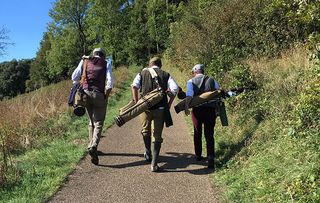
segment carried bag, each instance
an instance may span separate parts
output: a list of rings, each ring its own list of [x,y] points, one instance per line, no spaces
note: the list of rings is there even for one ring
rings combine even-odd
[[[131,101],[128,105],[125,106],[128,108],[122,108],[120,111],[120,115],[115,118],[115,120],[116,124],[120,127],[127,122],[132,119],[136,117],[156,104],[161,101],[164,95],[164,94],[162,90],[157,88],[147,94],[139,99],[136,104]]]
[[[80,84],[76,84],[73,88],[75,92],[74,95],[73,103],[74,111],[73,111],[75,115],[79,116],[83,116],[85,113],[85,109],[87,102],[87,96],[82,87],[83,82],[85,77],[86,77],[86,70],[88,61],[86,60],[84,60],[83,68],[81,77]],[[71,94],[70,95],[71,97]]]
[[[203,104],[210,103],[214,101],[216,105],[215,104],[215,108],[217,109],[217,115],[218,117],[219,115],[222,126],[228,126],[228,120],[225,106],[224,102],[221,98],[223,93],[219,90],[216,90],[212,91],[206,92],[192,98],[189,105],[189,108],[192,108],[203,105]],[[175,111],[177,114],[185,109],[185,105],[186,99],[181,100],[176,106],[174,106]]]
[[[140,98],[137,102],[137,103],[131,100],[127,105],[120,109],[120,115],[115,118],[115,120],[116,124],[120,127],[127,122],[141,114],[143,112],[149,109],[161,101],[165,95],[164,91],[163,90],[160,86],[157,79],[157,75],[155,71],[151,68],[148,69],[152,77],[155,81],[157,84],[158,88],[155,89]]]

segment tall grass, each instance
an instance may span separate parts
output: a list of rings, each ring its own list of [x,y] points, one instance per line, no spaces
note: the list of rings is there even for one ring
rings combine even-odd
[[[65,129],[62,125],[56,124],[52,124],[52,121],[58,117],[63,113],[68,111],[68,107],[66,103],[71,84],[68,80],[60,83],[43,88],[28,94],[18,96],[10,100],[2,101],[0,104],[0,110],[1,116],[0,121],[1,157],[1,163],[0,186],[6,184],[8,167],[12,166],[13,163],[10,155],[24,152],[27,148],[37,147],[46,140],[61,136]]]
[[[26,161],[29,159],[27,154],[32,153],[41,153],[41,150],[47,150],[50,148],[55,151],[54,143],[56,139],[63,143],[68,140],[73,144],[79,145],[82,150],[77,152],[79,158],[84,151],[82,147],[85,141],[87,125],[86,117],[78,118],[72,115],[72,110],[67,104],[67,99],[72,85],[71,81],[64,81],[62,82],[45,87],[33,92],[13,98],[13,99],[0,102],[0,111],[1,115],[0,122],[0,152],[1,156],[0,161],[0,186],[5,191],[24,181],[26,173],[20,159]],[[128,81],[132,76],[136,69],[130,70],[124,67],[115,70],[114,73],[115,83],[114,88],[110,96],[108,111],[115,105],[123,93],[127,91]],[[106,125],[109,126],[113,123],[113,116],[107,115]],[[76,163],[77,159],[72,159],[73,155],[70,159],[64,158],[71,163]],[[124,103],[129,99],[124,99],[120,103]],[[41,158],[48,157],[45,153]],[[37,163],[34,167],[38,166]]]
[[[236,98],[237,108],[229,108],[230,127],[226,128],[217,127],[216,140],[217,162],[220,168],[212,177],[215,182],[227,188],[226,193],[227,198],[233,202],[315,202],[320,201],[319,157],[320,153],[314,143],[319,143],[319,135],[313,134],[305,138],[291,135],[290,130],[292,123],[298,116],[294,111],[299,102],[299,98],[302,92],[306,90],[311,73],[312,66],[309,62],[308,53],[303,49],[295,49],[283,54],[281,58],[269,60],[248,61],[252,73],[259,87],[254,93],[254,102],[240,101],[251,99],[245,95]],[[256,114],[261,114],[258,120]]]

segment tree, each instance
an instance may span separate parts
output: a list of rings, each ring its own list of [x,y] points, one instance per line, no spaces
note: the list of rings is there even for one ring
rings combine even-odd
[[[168,2],[166,2],[162,0],[151,0],[147,2],[147,15],[149,16],[147,21],[148,31],[148,35],[149,33],[150,40],[153,46],[150,48],[154,48],[151,53],[160,53],[165,49],[165,45],[168,39],[169,35],[169,21],[168,17],[169,7]]]
[[[63,29],[58,29],[53,35],[53,31],[50,31],[49,38],[51,44],[51,48],[46,54],[46,60],[48,67],[48,73],[49,78],[52,82],[56,82],[60,81],[69,77],[77,65],[83,54],[81,54],[81,48],[78,44],[78,38],[75,34],[75,29],[71,26],[67,26]]]
[[[89,7],[88,0],[59,0],[54,3],[53,9],[50,10],[49,15],[53,20],[56,27],[60,27],[64,28],[66,26],[71,26],[75,28],[77,32],[76,34],[78,35],[82,54],[85,54],[87,51],[87,45],[85,31],[86,27],[85,20],[87,13]]]
[[[8,30],[3,27],[0,30],[0,56],[4,55],[6,53],[6,49],[8,45],[13,44],[8,42],[9,38],[7,34],[8,34]]]
[[[46,54],[46,61],[48,65],[48,69],[49,77],[51,81],[56,82],[66,78],[70,76],[73,70],[76,66],[81,56],[87,54],[88,50],[87,48],[88,46],[85,33],[87,28],[86,23],[86,18],[88,10],[90,6],[87,0],[59,0],[54,3],[53,9],[50,10],[49,14],[53,21],[48,28],[49,39],[51,44],[50,50]]]
[[[144,64],[147,62],[148,57],[149,57],[151,52],[150,45],[150,39],[148,36],[147,23],[148,17],[146,11],[146,1],[142,0],[136,0],[131,6],[128,16],[130,20],[130,22],[128,30],[128,38],[127,45],[125,48],[129,56],[129,63]]]
[[[28,79],[29,75],[30,64],[33,60],[21,60],[19,61],[13,60],[9,62],[0,63],[0,100],[4,98],[11,97],[13,97],[19,94],[21,94],[25,92],[25,81]]]
[[[30,79],[26,81],[26,91],[31,91],[47,85],[51,83],[53,81],[50,77],[50,71],[48,70],[47,53],[51,48],[51,44],[48,32],[44,33],[43,38],[40,43],[40,48],[37,53],[36,56],[35,60],[31,63],[30,70]]]
[[[88,28],[87,32],[88,40],[91,46],[89,46],[91,51],[95,46],[100,46],[106,49],[107,54],[111,54],[116,65],[126,63],[128,56],[123,48],[126,46],[128,25],[129,21],[127,17],[128,9],[130,4],[125,0],[107,0],[109,1],[101,0],[91,0],[90,3],[91,6],[88,13],[87,20]]]

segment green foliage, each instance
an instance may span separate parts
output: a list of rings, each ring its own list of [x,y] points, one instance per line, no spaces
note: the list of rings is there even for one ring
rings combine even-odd
[[[292,126],[290,133],[292,135],[313,136],[318,137],[320,134],[320,100],[319,96],[320,92],[320,63],[319,52],[317,52],[317,57],[312,61],[314,61],[312,70],[309,72],[308,77],[309,79],[306,86],[300,94],[298,98],[299,99],[294,109],[293,116],[295,118],[292,122]]]
[[[113,0],[108,1],[98,0],[74,0],[70,1],[64,0],[59,0],[54,3],[52,8],[49,13],[52,20],[44,36],[35,61],[32,65],[31,77],[27,84],[29,91],[35,89],[52,82],[57,82],[69,77],[82,55],[90,55],[94,47],[102,47],[107,51],[107,55],[111,55],[116,66],[131,64],[141,64],[145,65],[149,57],[160,54],[166,49],[168,41],[170,23],[174,22],[179,13],[177,5],[183,1],[163,1],[157,0],[147,1],[137,0],[139,1]]]
[[[124,6],[126,1],[119,1],[115,0],[105,1],[101,0],[93,1],[89,1],[92,6],[89,8],[88,15],[86,21],[88,25],[87,33],[90,51],[97,46],[105,47],[108,55],[112,55],[114,62],[115,66],[127,63],[127,59],[128,55],[125,50],[126,45],[127,33],[129,21],[127,17],[128,13],[128,6]]]
[[[147,2],[147,14],[148,18],[147,23],[147,28],[148,32],[151,42],[149,42],[153,45],[152,48],[154,53],[159,53],[163,52],[166,44],[167,39],[169,36],[169,21],[168,16],[169,12],[169,8],[165,1],[159,0],[151,0]]]
[[[87,45],[85,32],[86,28],[85,19],[88,11],[89,5],[88,0],[59,0],[54,3],[53,9],[50,10],[49,15],[53,20],[54,27],[63,28],[71,26],[71,27],[75,29],[73,34],[77,35],[79,42],[78,40],[78,45],[80,50],[80,54],[85,54],[87,51]]]
[[[35,60],[31,63],[30,70],[30,79],[26,81],[26,91],[28,92],[42,87],[50,84],[52,81],[49,76],[50,76],[49,72],[48,65],[46,58],[47,50],[48,52],[51,48],[51,42],[50,42],[48,33],[45,33],[42,40],[40,44],[40,48],[37,53]]]
[[[186,64],[192,64],[201,62],[209,67],[209,71],[212,75],[232,69],[234,65],[249,57],[271,56],[278,56],[281,51],[288,49],[293,43],[306,40],[314,30],[306,29],[306,25],[298,27],[292,17],[294,13],[294,19],[300,19],[302,9],[292,9],[296,7],[296,1],[274,0],[243,0],[215,1],[205,4],[206,1],[197,0],[191,2],[186,6],[181,5],[183,12],[183,17],[180,21],[173,24],[171,28],[169,56],[172,61],[179,66],[187,68]],[[310,21],[308,24],[316,23],[317,21]],[[301,33],[303,29],[305,33]]]
[[[51,49],[47,53],[46,59],[48,66],[48,72],[50,80],[55,82],[60,81],[67,78],[67,76],[70,76],[73,70],[76,68],[77,64],[80,60],[82,55],[80,55],[81,51],[77,45],[78,37],[74,35],[74,32],[72,28],[68,29],[63,29],[63,33],[55,35],[57,36],[50,35]]]
[[[11,60],[13,61],[1,63],[0,66],[0,101],[4,98],[8,98],[16,96],[16,95],[24,93],[26,88],[25,85],[26,80],[29,78],[29,71],[32,60],[21,60],[17,61],[15,60]]]

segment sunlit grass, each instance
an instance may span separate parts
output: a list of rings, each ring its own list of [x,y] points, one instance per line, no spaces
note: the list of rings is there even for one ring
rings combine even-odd
[[[88,121],[86,115],[80,118],[73,115],[70,108],[66,106],[67,98],[70,89],[66,87],[71,81],[67,81],[59,84],[48,87],[28,95],[20,95],[21,98],[25,97],[25,101],[36,101],[29,98],[39,98],[39,101],[32,104],[20,102],[20,98],[6,101],[1,104],[10,106],[17,102],[21,105],[30,106],[41,106],[42,102],[40,100],[47,100],[50,94],[52,96],[59,92],[55,89],[67,88],[66,98],[59,97],[61,103],[52,101],[52,105],[51,110],[44,110],[40,108],[37,113],[31,115],[35,117],[31,120],[26,114],[16,115],[19,117],[25,116],[26,122],[20,120],[24,127],[18,126],[15,131],[10,128],[5,128],[7,123],[1,123],[2,129],[1,133],[5,132],[7,137],[14,136],[17,138],[25,136],[26,131],[30,137],[28,145],[19,143],[14,145],[10,141],[11,139],[2,140],[2,150],[5,149],[2,157],[7,161],[6,168],[2,167],[1,174],[3,178],[0,193],[0,202],[42,202],[56,191],[65,179],[66,175],[72,171],[75,166],[85,153],[87,141],[87,125]],[[115,85],[108,104],[107,115],[105,122],[105,129],[113,124],[114,117],[118,115],[118,109],[131,99],[130,83],[137,69],[118,68],[114,73],[115,78],[121,78],[115,81]],[[4,167],[4,159],[0,161]]]

